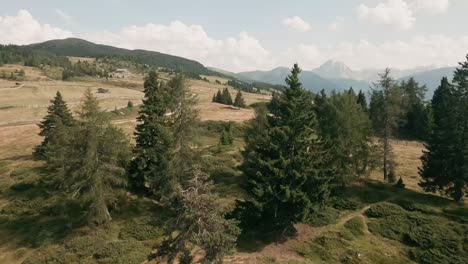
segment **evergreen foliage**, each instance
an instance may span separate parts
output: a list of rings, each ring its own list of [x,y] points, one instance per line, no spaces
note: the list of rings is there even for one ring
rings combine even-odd
[[[234,141],[232,133],[232,126],[229,122],[222,131],[221,133],[220,140],[220,144],[223,145],[232,145]]]
[[[411,139],[417,139],[422,140],[426,139],[427,134],[426,125],[426,116],[425,105],[424,100],[427,89],[425,85],[421,86],[413,79],[415,78],[411,78],[407,81],[402,81],[400,85],[402,90],[402,96],[406,98],[406,102],[407,110],[406,115],[404,118],[404,122],[401,122],[399,129],[400,136]]]
[[[333,159],[335,172],[343,186],[367,172],[370,166],[372,160],[373,144],[371,138],[372,134],[370,121],[357,99],[358,98],[352,90],[341,93],[334,93],[328,98],[322,93],[317,99],[319,103],[316,103],[319,123],[319,134],[324,141],[330,155]]]
[[[186,182],[186,187],[180,191],[180,199],[175,210],[175,217],[167,223],[168,237],[164,242],[162,247],[157,255],[167,257],[167,263],[173,263],[179,254],[180,263],[190,263],[193,258],[192,253],[195,245],[199,246],[205,252],[201,263],[223,263],[223,259],[224,255],[231,253],[235,248],[237,237],[240,232],[235,220],[226,220],[225,216],[227,212],[220,203],[219,198],[213,194],[214,185],[208,180],[208,175],[204,173],[197,168],[193,168],[191,179]]]
[[[367,114],[368,110],[368,106],[366,97],[362,90],[360,90],[358,94],[357,101],[357,103],[361,105],[362,108]]]
[[[395,136],[395,132],[402,119],[406,112],[405,109],[405,98],[403,97],[401,88],[390,75],[390,70],[386,68],[385,72],[380,75],[380,79],[373,86],[369,112],[375,134],[380,137],[383,145],[383,168],[384,180],[388,182],[392,182],[396,181],[395,165],[392,148],[390,143],[390,139]]]
[[[266,229],[272,228],[278,230],[292,227],[292,223],[303,220],[312,214],[317,207],[326,201],[330,193],[329,183],[333,179],[323,145],[320,141],[316,132],[317,126],[312,95],[304,89],[299,81],[300,69],[296,63],[286,81],[288,86],[282,94],[274,94],[267,111],[261,108],[257,110],[255,118],[246,134],[246,148],[243,153],[244,159],[242,168],[247,180],[245,189],[249,196],[247,200],[238,202],[239,209],[243,214],[244,227],[251,225],[262,219]]]
[[[214,192],[214,184],[208,180],[208,174],[202,171],[199,165],[201,161],[199,152],[193,148],[199,119],[198,112],[194,110],[196,100],[189,91],[185,78],[181,75],[177,75],[168,84],[171,89],[171,98],[174,102],[171,110],[172,122],[171,129],[172,135],[171,154],[165,180],[165,188],[162,192],[162,201],[173,212],[173,216],[166,225],[167,238],[158,252],[157,256],[166,256],[169,263],[173,262],[178,255],[181,263],[189,263],[193,259],[192,252],[196,245],[204,250],[203,262],[210,263],[222,263],[224,255],[231,253],[235,246],[239,230],[234,220],[225,220],[227,209],[220,204],[220,199]]]
[[[51,104],[48,108],[48,112],[43,121],[38,125],[40,129],[39,135],[44,138],[40,145],[36,146],[33,153],[34,157],[38,159],[45,159],[45,149],[47,148],[51,141],[55,141],[59,138],[58,134],[60,129],[56,128],[63,126],[68,127],[72,126],[74,121],[71,113],[63,99],[61,94],[58,90],[53,100],[51,100]]]
[[[129,189],[134,192],[147,192],[157,190],[165,182],[161,182],[168,167],[168,160],[170,160],[170,150],[172,139],[170,128],[171,115],[167,115],[171,106],[170,93],[167,85],[163,82],[159,80],[157,74],[152,70],[146,78],[144,84],[144,95],[143,104],[141,105],[139,115],[137,119],[139,123],[136,127],[135,134],[136,145],[133,151],[134,157],[130,164],[128,173],[129,181]]]
[[[450,197],[458,201],[462,200],[467,194],[468,170],[468,121],[466,117],[468,116],[468,62],[463,62],[455,73],[453,84],[450,84],[447,78],[443,78],[439,87],[435,92],[431,104],[433,123],[429,139],[426,146],[427,149],[421,159],[423,164],[419,171],[422,178],[420,185],[426,191],[435,192],[437,191]]]
[[[230,93],[228,88],[227,87],[222,90],[223,91],[219,90],[213,97],[212,102],[220,103],[222,104],[229,105],[233,105],[233,101]]]
[[[72,198],[76,198],[87,211],[87,219],[89,223],[102,224],[111,220],[110,209],[116,206],[119,196],[123,191],[126,185],[125,176],[125,168],[130,155],[130,148],[128,139],[122,131],[112,126],[104,117],[103,113],[100,109],[96,98],[88,88],[78,114],[79,119],[73,126],[67,127],[60,124],[58,127],[59,131],[51,143],[45,148],[46,166],[49,172],[53,174],[55,183],[59,184]]]
[[[245,108],[246,106],[246,104],[241,91],[239,90],[237,93],[234,101],[233,106],[241,108]]]

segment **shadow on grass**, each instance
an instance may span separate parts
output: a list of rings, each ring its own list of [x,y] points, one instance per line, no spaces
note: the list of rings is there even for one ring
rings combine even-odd
[[[64,238],[71,232],[73,227],[80,226],[83,222],[85,212],[81,206],[74,201],[71,201],[62,196],[56,195],[51,195],[52,188],[41,181],[40,168],[23,168],[13,171],[11,177],[17,181],[7,189],[2,191],[0,198],[7,201],[0,211],[0,233],[2,237],[0,244],[5,244],[29,247],[38,247],[47,244],[57,242]]]

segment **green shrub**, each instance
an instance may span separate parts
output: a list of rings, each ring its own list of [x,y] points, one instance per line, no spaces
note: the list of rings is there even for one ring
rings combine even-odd
[[[139,241],[154,240],[162,237],[163,232],[156,222],[150,217],[141,217],[133,220],[132,221],[128,221],[125,225],[121,230],[119,235],[121,239],[134,239]]]
[[[339,237],[334,233],[330,233],[323,236],[321,236],[313,240],[300,245],[296,248],[296,252],[300,255],[307,259],[313,260],[314,262],[318,262],[317,260],[323,261],[326,263],[340,263],[341,258],[345,255],[347,255],[347,250],[349,243]]]
[[[334,203],[333,207],[339,210],[356,210],[361,208],[365,206],[364,205],[360,199],[356,197],[350,197],[342,198],[338,197],[334,202]]]
[[[361,217],[356,216],[347,221],[344,225],[345,228],[350,231],[353,235],[358,236],[360,236],[364,234],[364,230],[365,226],[363,221]]]
[[[395,204],[387,202],[383,202],[371,206],[366,212],[366,215],[373,218],[384,218],[390,216],[405,215],[406,211],[401,207]]]
[[[340,214],[340,211],[330,207],[327,207],[320,209],[312,214],[312,215],[308,217],[307,222],[309,224],[313,226],[318,227],[326,226],[331,224],[336,223],[339,218]]]
[[[94,257],[98,263],[103,264],[138,264],[144,262],[147,258],[151,251],[151,249],[140,241],[132,240],[126,241],[116,241],[108,243],[95,251]]]
[[[398,199],[392,202],[402,207],[403,208],[408,211],[415,211],[424,213],[429,214],[436,214],[437,212],[437,210],[429,206],[414,202],[415,201],[412,201],[404,199]]]
[[[440,264],[463,264],[467,263],[468,259],[466,257],[454,255],[447,255],[439,249],[434,249],[424,250],[417,248],[410,250],[410,258],[418,263],[425,264],[431,264],[435,263]]]
[[[374,220],[368,223],[368,227],[370,232],[374,234],[378,234],[384,237],[402,242],[405,241],[410,230],[412,224],[409,219],[405,216],[399,215],[391,215],[393,216],[388,216],[384,218]]]
[[[102,231],[87,235],[79,236],[73,238],[65,243],[64,246],[67,251],[77,254],[77,256],[81,257],[92,256],[99,247],[106,243],[109,239],[108,235],[106,234],[106,230],[102,230]]]

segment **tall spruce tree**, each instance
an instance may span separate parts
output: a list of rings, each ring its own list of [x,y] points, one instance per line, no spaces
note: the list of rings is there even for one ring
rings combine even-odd
[[[171,90],[171,96],[174,101],[172,110],[173,122],[171,128],[173,141],[167,174],[168,188],[162,201],[174,213],[165,226],[167,237],[162,246],[158,251],[155,257],[166,257],[167,262],[172,263],[178,255],[181,263],[189,263],[193,259],[192,252],[196,246],[204,250],[203,263],[222,263],[223,257],[234,249],[239,230],[235,221],[224,219],[227,212],[225,207],[221,205],[219,197],[215,194],[213,182],[209,181],[208,176],[200,167],[201,158],[198,148],[193,147],[196,141],[196,133],[199,120],[198,112],[194,108],[196,100],[190,92],[185,79],[182,75],[178,75],[167,83]]]
[[[294,222],[306,219],[321,203],[327,199],[330,193],[329,183],[332,178],[324,150],[316,132],[317,127],[312,94],[303,88],[299,80],[300,69],[296,63],[286,81],[288,86],[283,93],[274,95],[268,107],[268,111],[258,111],[251,127],[257,129],[256,133],[246,133],[246,148],[243,153],[244,159],[242,169],[247,179],[246,190],[249,196],[245,202],[239,202],[238,205],[243,213],[244,226],[249,226],[249,220],[257,221],[258,227],[258,219],[263,220],[262,225],[268,228],[287,230]]]
[[[467,187],[468,177],[467,165],[468,161],[468,122],[467,118],[468,110],[468,62],[460,63],[461,67],[456,70],[453,81],[453,85],[448,82],[447,78],[443,78],[440,87],[437,89],[431,102],[432,116],[433,116],[432,129],[429,139],[426,146],[427,150],[423,154],[422,158],[423,165],[420,170],[420,174],[422,178],[420,185],[424,190],[433,192],[438,191],[458,201],[462,200],[468,193]]]
[[[172,139],[170,128],[171,116],[167,114],[171,107],[171,101],[168,86],[163,82],[159,80],[157,74],[152,70],[146,78],[144,84],[144,97],[137,120],[138,122],[135,133],[136,145],[133,152],[134,157],[130,164],[128,173],[129,181],[129,189],[134,192],[141,192],[145,193],[156,190],[165,183],[163,180],[166,176],[168,165],[168,160],[170,160],[170,150]]]
[[[60,133],[57,128],[63,126],[68,127],[72,126],[74,121],[71,113],[62,97],[61,93],[58,90],[53,100],[51,100],[51,104],[48,108],[48,112],[43,121],[38,125],[40,129],[39,135],[44,138],[40,145],[36,146],[33,153],[34,157],[38,159],[45,159],[46,157],[45,152],[47,148],[51,141],[58,137],[58,133]]]
[[[424,100],[427,89],[425,85],[420,85],[416,82],[414,78],[410,78],[410,79],[406,81],[402,81],[400,85],[402,90],[403,95],[406,101],[406,113],[400,124],[399,130],[400,136],[411,139],[415,139],[424,140],[425,130],[425,120],[426,116],[425,105]]]
[[[391,145],[390,140],[394,135],[400,121],[405,113],[405,101],[400,87],[390,75],[390,70],[386,69],[384,73],[380,74],[380,78],[377,82],[373,84],[369,114],[376,135],[380,137],[383,145],[383,168],[384,180],[388,182],[396,181],[394,156]]]
[[[362,90],[360,90],[358,94],[357,101],[357,103],[361,105],[362,108],[367,114],[368,110],[368,106],[366,97]]]
[[[126,136],[121,130],[114,127],[107,121],[99,107],[97,100],[89,89],[85,93],[85,97],[78,114],[79,119],[77,123],[73,128],[68,130],[70,137],[63,147],[65,151],[56,154],[65,155],[63,170],[58,171],[62,177],[64,189],[70,192],[73,198],[77,198],[87,210],[87,218],[88,222],[96,224],[102,224],[111,220],[110,209],[116,205],[119,195],[122,194],[126,185],[125,172],[125,168],[130,156],[130,147],[129,142]]]
[[[235,107],[244,108],[246,107],[246,104],[241,91],[239,90],[237,93],[233,104]]]
[[[221,103],[228,105],[232,105],[233,103],[233,101],[230,93],[228,88],[227,87],[223,89],[222,96],[222,101]]]

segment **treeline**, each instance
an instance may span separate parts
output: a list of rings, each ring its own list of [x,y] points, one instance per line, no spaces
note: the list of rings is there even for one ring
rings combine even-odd
[[[65,68],[71,65],[70,61],[65,57],[58,56],[44,52],[38,52],[31,49],[23,46],[11,45],[0,45],[0,65],[9,63],[16,64],[22,64],[26,66],[37,67],[41,65],[47,65],[57,67],[61,67]]]
[[[51,67],[60,67],[62,71],[60,78],[63,80],[68,80],[74,77],[90,76],[104,78],[112,77],[111,73],[118,68],[130,68],[136,72],[142,73],[146,73],[155,67],[147,64],[141,64],[131,57],[114,55],[97,57],[96,61],[91,62],[87,61],[80,61],[73,63],[66,57],[58,55],[49,52],[34,49],[29,46],[5,45],[0,45],[0,65],[7,64],[18,64],[26,66],[35,67],[46,70]],[[187,71],[185,75],[195,79],[202,79],[197,73]],[[178,68],[166,70],[174,75],[183,71]]]
[[[241,91],[239,89],[234,100],[232,98],[228,88],[227,87],[222,90],[218,90],[218,92],[213,95],[212,102],[214,102],[227,105],[232,105],[236,107],[242,108],[246,108],[246,104]]]
[[[396,165],[390,140],[394,138],[402,139],[417,139],[426,143],[426,149],[421,159],[423,164],[419,171],[422,180],[419,185],[427,192],[438,192],[460,202],[468,194],[468,172],[466,164],[468,164],[468,62],[463,62],[455,72],[452,83],[444,77],[430,102],[424,102],[426,87],[418,83],[412,78],[406,81],[398,82],[393,79],[388,69],[380,76],[380,80],[372,86],[368,113],[372,124],[373,134],[379,138],[382,145],[384,181],[395,182],[398,177],[396,173]]]

